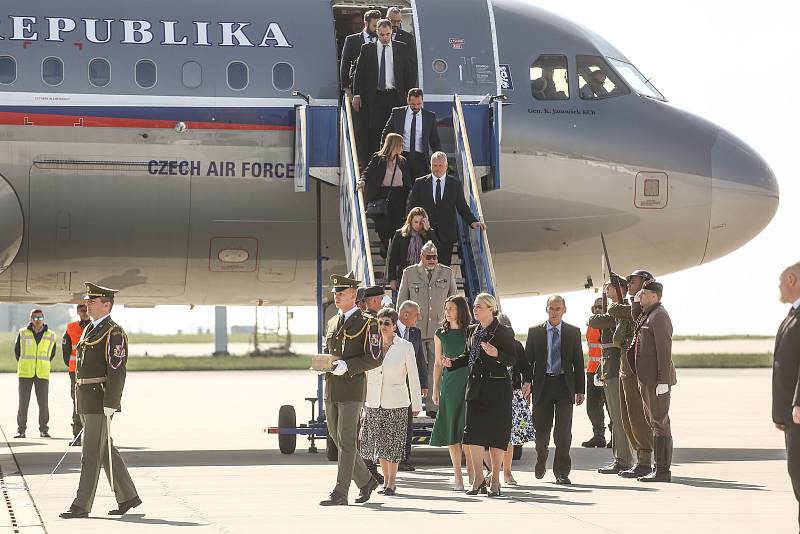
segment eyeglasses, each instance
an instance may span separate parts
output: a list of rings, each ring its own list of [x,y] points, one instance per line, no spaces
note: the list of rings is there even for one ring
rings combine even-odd
[[[378,323],[382,326],[393,326],[393,322],[390,320],[383,320],[385,321],[381,321]]]
[[[438,259],[438,255],[434,254],[425,254],[427,255],[423,255],[423,258],[427,260],[433,260]]]
[[[44,317],[42,316],[36,316],[31,318],[33,322],[34,321],[43,321],[44,319]]]

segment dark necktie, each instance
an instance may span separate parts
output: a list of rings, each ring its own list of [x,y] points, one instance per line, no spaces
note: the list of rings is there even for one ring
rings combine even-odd
[[[339,316],[336,331],[337,332],[341,330],[343,326],[345,318],[344,314],[339,314]]]
[[[560,336],[558,328],[552,328],[552,339],[549,360],[550,358],[550,374],[559,374],[562,372],[561,351],[560,353],[561,347]]]
[[[386,61],[385,63],[386,55],[386,45],[381,45],[382,48],[380,66],[378,84],[378,89],[383,92],[386,88]]]
[[[436,205],[437,204],[441,202],[442,193],[441,190],[441,179],[437,178],[436,177],[435,195],[434,200]]]
[[[416,140],[417,118],[417,112],[412,112],[412,118],[410,131],[409,150],[410,154],[413,156],[416,151]]]

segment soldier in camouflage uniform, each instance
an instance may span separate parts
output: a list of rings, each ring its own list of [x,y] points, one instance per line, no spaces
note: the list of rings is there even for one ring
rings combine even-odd
[[[76,409],[83,424],[83,436],[80,481],[76,496],[68,511],[61,513],[59,517],[67,519],[87,517],[91,510],[102,466],[110,480],[108,460],[108,423],[115,412],[121,411],[121,398],[125,382],[128,342],[125,331],[111,319],[110,314],[117,290],[106,288],[86,282],[87,291],[85,298],[92,322],[85,329],[77,345],[76,388]],[[111,442],[113,485],[118,508],[110,511],[108,515],[121,515],[142,503],[122,458]]]

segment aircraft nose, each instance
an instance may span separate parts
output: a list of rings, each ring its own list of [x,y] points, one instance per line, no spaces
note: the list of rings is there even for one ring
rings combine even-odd
[[[19,200],[11,185],[0,176],[0,273],[4,272],[11,264],[20,249],[23,235],[23,214]]]
[[[720,257],[740,247],[761,232],[773,218],[779,203],[779,187],[775,175],[763,158],[744,142],[728,132],[720,129],[711,153],[712,183],[712,202],[708,242],[703,263]]]

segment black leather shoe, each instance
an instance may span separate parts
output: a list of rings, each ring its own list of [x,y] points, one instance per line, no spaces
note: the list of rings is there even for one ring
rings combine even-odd
[[[360,504],[368,501],[373,491],[379,487],[379,483],[375,478],[371,478],[369,482],[361,489],[358,498],[355,499],[355,502]]]
[[[25,438],[26,436],[25,432],[19,432],[13,436],[15,437],[13,438]]]
[[[87,511],[80,508],[74,505],[71,505],[68,511],[60,513],[59,517],[64,519],[81,518],[86,518],[90,515]]]
[[[142,504],[141,500],[137,495],[136,497],[118,504],[118,508],[108,512],[108,515],[123,515],[129,510],[138,506]]]
[[[385,480],[383,475],[378,472],[378,465],[370,462],[367,466],[368,470],[373,477],[379,484],[383,484]]]
[[[671,470],[657,467],[651,473],[645,476],[638,478],[638,481],[643,482],[671,482]]]
[[[544,476],[546,472],[546,464],[543,462],[537,462],[535,466],[535,477],[538,479],[542,479]]]
[[[630,469],[623,471],[619,472],[618,475],[623,478],[638,478],[646,476],[652,472],[652,466],[638,464]]]
[[[570,479],[566,476],[558,476],[556,477],[556,481],[555,483],[559,485],[571,485],[571,483]]]
[[[43,431],[41,432],[40,433],[40,437],[43,438],[51,438],[51,436],[48,431]]]
[[[406,461],[404,461],[399,463],[398,470],[401,472],[413,472],[415,471],[415,467]]]
[[[595,435],[590,439],[582,443],[582,447],[587,448],[605,448],[607,445],[606,438],[602,435]]]
[[[340,495],[335,491],[330,494],[328,499],[319,502],[321,506],[348,506],[347,497]]]
[[[617,474],[630,468],[629,466],[624,466],[620,464],[616,461],[615,461],[610,464],[606,466],[602,467],[597,470],[599,474]]]

